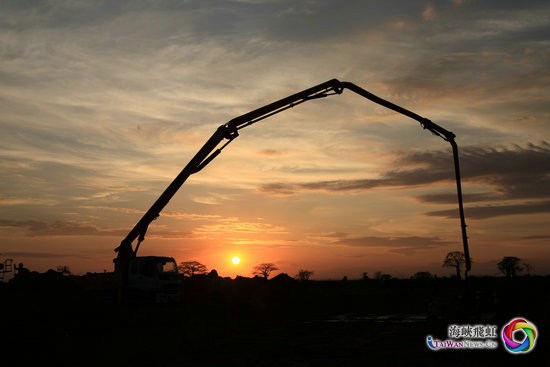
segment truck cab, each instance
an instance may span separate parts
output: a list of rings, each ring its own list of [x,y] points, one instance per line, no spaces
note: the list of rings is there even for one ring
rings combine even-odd
[[[131,259],[128,267],[127,290],[131,293],[140,297],[152,298],[155,302],[167,302],[177,300],[180,293],[182,284],[175,259],[171,257],[153,256],[141,256]]]

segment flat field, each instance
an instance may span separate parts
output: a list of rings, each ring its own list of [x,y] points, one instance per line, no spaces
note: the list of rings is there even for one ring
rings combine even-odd
[[[351,281],[316,281],[298,282],[285,277],[266,281],[260,279],[196,278],[182,280],[181,300],[170,303],[130,302],[119,304],[115,292],[97,286],[97,277],[55,277],[36,276],[24,281],[1,284],[2,346],[5,361],[75,366],[319,366],[392,366],[401,365],[430,366],[485,366],[495,364],[536,365],[547,361],[549,356],[550,304],[550,277],[494,278],[470,278],[467,282],[444,278],[423,280],[395,279],[384,281],[371,280]],[[493,340],[499,344],[496,350],[449,349],[433,351],[426,344],[427,335],[439,340],[446,340],[449,325],[496,326],[499,337],[474,340]],[[500,337],[501,328],[515,317],[524,317],[536,326],[538,333],[534,349],[526,354],[514,355],[507,352]]]

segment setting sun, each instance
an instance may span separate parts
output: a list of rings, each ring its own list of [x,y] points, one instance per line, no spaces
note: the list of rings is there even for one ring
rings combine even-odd
[[[240,259],[238,256],[234,256],[232,259],[232,263],[236,265],[240,263],[241,260]]]

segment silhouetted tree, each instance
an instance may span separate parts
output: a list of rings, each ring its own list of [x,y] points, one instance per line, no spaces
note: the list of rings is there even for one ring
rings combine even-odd
[[[296,277],[298,280],[302,281],[306,281],[310,279],[310,278],[314,273],[313,271],[302,269],[300,269]]]
[[[457,251],[452,251],[454,252],[449,252],[446,256],[443,263],[443,267],[451,267],[455,268],[457,277],[459,279],[461,279],[461,268],[463,263],[464,265],[465,261],[465,256],[463,252]]]
[[[202,274],[206,274],[207,272],[207,267],[203,264],[197,261],[187,261],[185,262],[181,262],[178,267],[179,271],[185,276],[191,277],[194,275]]]
[[[72,275],[72,273],[69,266],[65,265],[60,265],[56,267],[56,271],[62,274],[67,276]]]
[[[216,269],[212,269],[208,274],[207,277],[212,278],[217,278],[219,277],[218,273]]]
[[[14,271],[15,269],[14,275],[18,277],[27,277],[31,274],[30,270],[24,267],[23,263],[19,263],[18,266],[15,266],[14,264]]]
[[[279,270],[274,263],[263,263],[254,267],[253,271],[253,275],[261,276],[262,277],[266,279],[268,279],[269,275],[274,271]]]
[[[499,270],[505,275],[510,278],[516,277],[520,273],[525,269],[521,264],[521,259],[515,257],[509,256],[511,257],[504,257],[497,265]]]

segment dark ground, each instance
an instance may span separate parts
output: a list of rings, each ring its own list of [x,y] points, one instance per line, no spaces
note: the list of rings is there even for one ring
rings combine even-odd
[[[467,284],[453,279],[367,281],[317,281],[299,282],[284,278],[271,280],[204,278],[186,279],[183,285],[183,297],[179,302],[169,304],[135,303],[120,305],[114,301],[113,293],[97,290],[97,281],[87,277],[52,277],[40,276],[27,281],[0,284],[3,363],[13,359],[21,365],[36,363],[73,366],[305,366],[388,366],[403,365],[434,366],[472,366],[497,364],[540,365],[549,358],[550,302],[550,277],[494,278],[470,278]],[[514,317],[523,317],[536,324],[539,334],[534,351],[523,355],[512,355],[505,351],[500,338],[498,350],[454,350],[430,351],[426,345],[426,335],[446,340],[448,324],[497,325],[499,333],[504,324]]]

